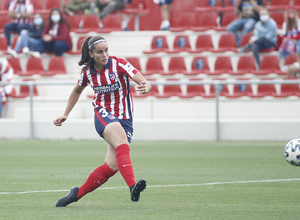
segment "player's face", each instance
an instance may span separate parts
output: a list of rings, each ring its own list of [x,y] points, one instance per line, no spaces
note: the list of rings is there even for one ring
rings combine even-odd
[[[92,53],[91,51],[89,52],[92,59],[93,58],[94,60],[96,65],[102,67],[102,68],[107,64],[109,55],[108,50],[108,44],[105,42],[98,42],[100,43],[95,44]]]

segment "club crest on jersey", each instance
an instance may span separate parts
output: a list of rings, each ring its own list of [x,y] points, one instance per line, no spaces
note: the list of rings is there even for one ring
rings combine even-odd
[[[94,86],[93,89],[95,92],[102,94],[110,93],[114,92],[120,88],[119,82],[116,82],[116,83],[108,85],[98,86]]]
[[[116,78],[116,74],[113,72],[111,73],[109,73],[110,80],[113,80],[113,82]]]

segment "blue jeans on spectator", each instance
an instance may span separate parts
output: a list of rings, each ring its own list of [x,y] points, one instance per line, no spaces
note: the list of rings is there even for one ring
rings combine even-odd
[[[51,52],[54,51],[55,55],[58,56],[62,56],[63,52],[68,51],[70,49],[68,45],[65,41],[61,41],[60,40],[56,41],[44,42],[44,50],[47,51]]]
[[[37,51],[41,53],[43,52],[43,41],[40,37],[40,39],[33,38],[31,37],[29,37],[29,33],[27,30],[23,30],[20,32],[20,36],[19,36],[14,49],[17,52],[19,52],[22,47],[27,47],[32,51]]]
[[[260,64],[259,51],[261,50],[268,49],[272,48],[276,46],[273,42],[269,41],[267,38],[263,37],[259,37],[250,47],[252,48],[252,51],[255,58],[257,64],[260,69]]]
[[[29,28],[29,24],[25,23],[18,24],[14,23],[8,23],[6,24],[5,24],[4,28],[5,34],[7,41],[7,46],[11,46],[11,32],[14,31],[18,33],[19,35],[20,33],[23,29],[27,29]]]
[[[256,20],[252,18],[238,18],[231,22],[226,28],[227,32],[234,33],[236,37],[237,45],[237,47],[240,47],[241,39],[244,34],[252,31],[256,23]],[[237,32],[241,31],[241,33],[240,34]]]

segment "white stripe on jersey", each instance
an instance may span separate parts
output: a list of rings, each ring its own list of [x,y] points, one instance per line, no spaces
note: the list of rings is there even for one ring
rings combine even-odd
[[[134,71],[135,69],[129,62],[125,65],[121,63],[119,63],[120,67],[121,67],[126,71],[128,72],[131,78],[136,74],[133,73],[133,69]]]

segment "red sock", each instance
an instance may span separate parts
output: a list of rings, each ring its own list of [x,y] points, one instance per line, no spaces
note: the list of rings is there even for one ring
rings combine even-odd
[[[126,144],[122,144],[116,148],[116,156],[118,168],[120,172],[128,186],[129,187],[130,187],[136,183],[134,176],[134,173],[131,161],[129,154],[129,146]]]
[[[112,176],[116,173],[105,163],[104,164],[94,170],[89,176],[85,183],[80,187],[78,192],[77,197],[79,199],[88,193],[91,192],[103,184]]]

